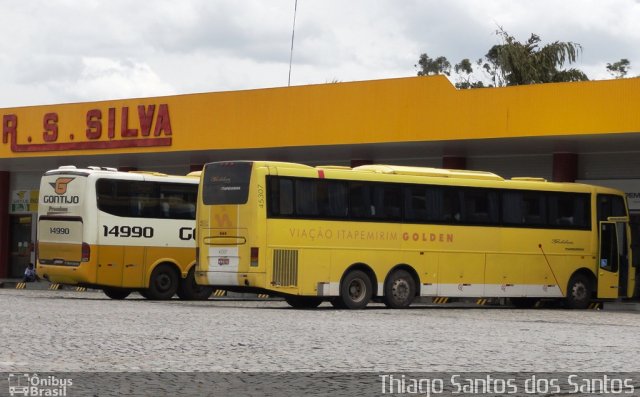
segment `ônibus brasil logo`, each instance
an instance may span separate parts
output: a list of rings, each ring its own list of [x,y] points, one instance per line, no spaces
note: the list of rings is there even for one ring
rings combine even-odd
[[[71,378],[60,378],[53,375],[42,376],[26,374],[9,374],[8,378],[9,392],[10,396],[67,396],[68,388],[74,384]]]
[[[58,195],[62,195],[66,193],[68,184],[76,178],[63,177],[59,177],[55,182],[50,184],[54,189],[54,190]]]

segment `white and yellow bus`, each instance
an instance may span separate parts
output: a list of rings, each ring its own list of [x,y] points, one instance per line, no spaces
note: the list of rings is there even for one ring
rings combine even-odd
[[[538,178],[514,178],[508,181],[493,173],[398,166],[368,165],[357,167],[313,167],[299,164],[258,161],[208,163],[203,170],[198,200],[196,283],[233,291],[265,292],[282,296],[294,307],[314,307],[327,300],[338,307],[363,308],[372,300],[381,301],[391,308],[407,308],[416,297],[487,297],[510,298],[516,306],[532,306],[540,299],[563,300],[570,308],[586,308],[593,299],[615,299],[632,296],[636,276],[631,267],[630,231],[624,193],[616,190],[580,184],[547,182]]]
[[[69,165],[45,172],[41,180],[38,209],[37,238],[37,272],[42,277],[56,283],[104,289],[106,295],[114,299],[123,299],[135,290],[148,299],[168,299],[177,293],[182,299],[207,299],[211,294],[212,288],[198,286],[194,281],[195,247],[195,209],[200,171],[186,176],[172,176],[150,172],[119,172],[113,168],[90,167],[83,170]]]

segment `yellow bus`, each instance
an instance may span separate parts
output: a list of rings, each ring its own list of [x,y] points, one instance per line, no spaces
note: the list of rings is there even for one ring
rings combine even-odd
[[[40,181],[37,229],[37,271],[39,276],[56,283],[102,289],[112,299],[124,299],[134,290],[149,299],[168,299],[177,293],[182,299],[206,299],[212,294],[212,288],[199,286],[194,281],[195,247],[195,209],[200,171],[186,176],[172,176],[151,172],[120,172],[113,168],[98,167],[78,168],[74,166],[64,166],[45,173]]]
[[[548,182],[538,178],[514,178],[507,180],[494,173],[399,166],[367,165],[353,168],[332,166],[314,167],[300,164],[258,161],[207,163],[201,176],[197,215],[197,250],[196,283],[233,291],[262,292],[283,296],[291,306],[299,308],[315,307],[323,301],[330,301],[334,306],[355,309],[364,308],[371,301],[380,301],[392,308],[407,308],[416,297],[490,298],[509,298],[518,307],[532,306],[540,299],[563,300],[570,308],[586,308],[593,299],[615,299],[632,296],[636,276],[631,267],[630,233],[625,195],[620,191],[582,184]]]

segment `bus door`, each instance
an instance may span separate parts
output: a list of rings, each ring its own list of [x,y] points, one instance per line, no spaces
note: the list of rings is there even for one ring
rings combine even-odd
[[[600,247],[599,245],[598,277],[597,298],[617,298],[620,294],[621,267],[628,266],[625,234],[624,229],[625,223],[608,222],[600,222],[599,235]],[[619,233],[620,225],[622,226],[622,233]]]

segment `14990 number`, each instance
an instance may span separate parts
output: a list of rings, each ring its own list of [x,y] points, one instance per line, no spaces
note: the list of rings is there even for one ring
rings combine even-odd
[[[152,238],[154,234],[154,230],[152,227],[130,226],[117,226],[110,227],[106,225],[103,225],[103,235],[106,237],[110,236],[128,238],[126,237],[139,238]]]

